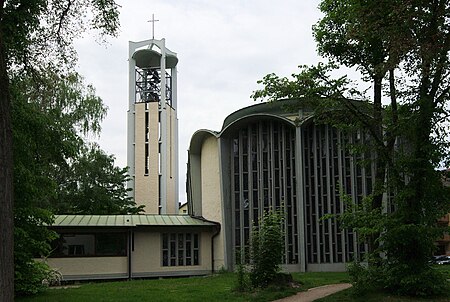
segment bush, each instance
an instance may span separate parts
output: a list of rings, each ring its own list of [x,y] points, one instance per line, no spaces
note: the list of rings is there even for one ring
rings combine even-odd
[[[61,280],[61,274],[55,270],[51,269],[46,263],[34,261],[30,261],[19,265],[16,263],[15,278],[15,295],[20,296],[33,295],[41,292],[47,289],[49,285],[59,284]]]
[[[413,296],[420,296],[422,297],[443,295],[449,292],[450,287],[443,274],[430,266],[423,267],[412,270],[409,265],[398,265],[387,265],[385,271],[384,287],[395,294]]]
[[[237,271],[236,269],[237,277],[237,284],[235,288],[236,291],[243,292],[251,288],[251,283],[249,278],[249,274],[246,268],[241,262],[237,263]]]
[[[352,290],[355,295],[359,296],[372,291],[379,287],[379,274],[375,268],[370,268],[363,265],[359,262],[351,262],[347,267],[347,268],[352,285]]]
[[[250,273],[250,277],[253,287],[267,287],[271,282],[275,280],[280,269],[280,264],[282,260],[284,252],[284,244],[283,225],[284,219],[281,211],[269,211],[261,218],[259,227],[254,226],[252,235],[251,250],[251,260],[252,268]]]
[[[352,285],[353,292],[356,296],[360,296],[366,293],[377,291],[387,291],[398,295],[407,296],[417,296],[421,297],[438,296],[448,293],[450,287],[443,274],[430,266],[422,267],[416,267],[411,271],[411,266],[398,264],[393,265],[384,260],[382,266],[377,267],[373,266],[366,267],[357,262],[352,263],[347,267]]]

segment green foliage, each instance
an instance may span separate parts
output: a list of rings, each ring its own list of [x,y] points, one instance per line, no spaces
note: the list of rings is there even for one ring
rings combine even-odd
[[[114,166],[114,157],[106,154],[96,146],[86,145],[84,134],[99,133],[101,120],[106,114],[106,108],[101,99],[96,96],[93,87],[85,86],[80,75],[72,74],[61,76],[51,70],[40,74],[12,77],[11,90],[14,101],[12,105],[14,168],[15,259],[16,275],[15,283],[18,293],[28,286],[22,282],[30,283],[31,274],[37,273],[36,280],[41,278],[40,270],[36,269],[30,264],[33,257],[46,256],[50,253],[49,243],[56,238],[55,233],[44,227],[53,223],[52,210],[59,213],[110,214],[136,213],[141,210],[127,195],[125,183],[128,178],[127,169]],[[34,81],[38,81],[40,85],[28,85]],[[31,289],[26,292],[33,293]]]
[[[382,276],[379,272],[378,267],[374,266],[370,266],[370,267],[362,265],[361,262],[351,262],[347,267],[351,283],[353,284],[352,290],[355,296],[359,296],[369,292],[375,291],[382,287],[380,283]]]
[[[55,236],[41,225],[51,223],[50,200],[54,199],[59,184],[55,176],[64,171],[73,159],[77,157],[79,148],[85,143],[78,133],[99,133],[101,121],[106,113],[106,109],[100,99],[96,97],[92,87],[85,87],[77,74],[69,72],[76,65],[76,53],[73,47],[73,41],[89,28],[97,29],[101,36],[118,34],[118,5],[112,0],[77,1],[39,0],[34,1],[12,0],[0,2],[0,99],[0,119],[4,129],[0,141],[1,159],[7,177],[1,177],[1,188],[14,188],[14,195],[9,191],[2,195],[0,213],[7,213],[5,224],[11,219],[9,210],[14,203],[16,286],[17,291],[33,293],[34,289],[27,289],[27,281],[31,287],[40,277],[42,270],[30,264],[32,255],[45,254],[48,250],[48,242]],[[12,289],[9,285],[12,278],[8,264],[13,262],[9,254],[2,254],[0,278],[8,288],[2,289],[5,298],[12,297]],[[1,235],[7,242],[12,244],[11,228],[4,228]],[[14,162],[2,153],[6,150],[7,155],[13,153]],[[8,174],[12,169],[15,177]],[[13,128],[13,134],[8,130]]]
[[[265,76],[256,82],[263,85],[263,88],[253,92],[251,96],[254,100],[271,101],[276,101],[287,98],[301,99],[305,102],[307,106],[321,106],[317,101],[322,101],[329,99],[335,100],[339,98],[364,100],[364,94],[357,90],[353,83],[347,76],[343,76],[336,79],[332,77],[328,74],[339,66],[332,63],[327,64],[319,63],[315,66],[299,65],[300,71],[291,75],[291,78],[281,77],[272,73]],[[336,106],[336,101],[328,104]]]
[[[262,288],[266,287],[275,280],[280,269],[280,264],[282,260],[284,252],[284,236],[283,231],[284,215],[280,210],[277,211],[271,210],[266,212],[259,222],[259,226],[254,226],[252,234],[251,245],[251,267],[250,277],[252,285],[256,288],[260,287]]]
[[[87,146],[82,148],[81,155],[72,162],[66,174],[58,176],[58,181],[61,185],[57,198],[54,202],[55,212],[62,214],[110,214],[137,214],[142,211],[144,206],[136,207],[136,204],[132,198],[127,195],[130,190],[125,187],[126,183],[129,179],[127,172],[128,168],[120,168],[114,165],[114,157],[106,154],[97,145]]]
[[[415,269],[410,265],[402,263],[403,264],[391,264],[389,263],[384,266],[384,276],[383,285],[388,290],[399,295],[407,295],[420,296],[424,297],[446,295],[450,290],[450,286],[442,273],[429,266]]]
[[[45,281],[52,273],[52,272],[48,265],[42,262],[28,261],[29,262],[17,263],[16,261],[15,268],[15,291],[17,296],[33,295],[44,291],[48,286]]]
[[[239,260],[236,266],[236,271],[237,279],[236,283],[235,290],[241,292],[247,291],[252,288],[252,285],[250,280],[250,276],[247,270],[245,265],[243,265]]]
[[[381,212],[377,209],[373,207],[373,196],[371,195],[364,197],[361,203],[354,203],[349,195],[347,195],[341,192],[341,200],[343,200],[345,204],[345,211],[337,217],[341,223],[341,227],[355,230],[362,241],[365,241],[372,236],[375,236],[384,230],[386,223],[387,215]]]
[[[443,187],[439,166],[450,163],[449,123],[450,73],[450,26],[449,20],[450,4],[446,1],[419,1],[413,2],[402,0],[387,1],[322,0],[319,7],[325,16],[313,27],[320,54],[330,59],[334,64],[302,67],[299,74],[295,74],[289,79],[270,74],[260,82],[265,87],[253,93],[252,98],[274,101],[283,98],[299,98],[299,107],[305,105],[314,109],[316,123],[329,123],[345,131],[359,128],[369,135],[364,147],[352,146],[352,152],[365,152],[369,150],[374,158],[375,176],[372,194],[360,204],[347,203],[347,209],[340,219],[344,226],[355,229],[360,237],[369,244],[368,271],[359,266],[354,268],[355,274],[365,273],[357,279],[363,285],[379,279],[379,272],[383,271],[385,282],[375,282],[370,285],[378,285],[395,292],[421,295],[439,292],[443,285],[442,280],[426,263],[433,252],[434,243],[446,229],[436,227],[436,220],[450,211],[450,201],[449,189]],[[354,97],[364,96],[364,92],[356,93],[345,76],[334,80],[330,71],[339,64],[357,68],[363,75],[361,80],[372,85],[374,93],[371,101],[355,102]],[[390,103],[383,108],[382,103],[383,94]],[[419,284],[419,280],[426,277],[433,281]]]
[[[443,294],[450,289],[448,283],[444,277],[443,273],[434,269],[428,262],[434,251],[434,242],[441,232],[435,228],[420,224],[394,223],[388,226],[386,233],[382,236],[383,244],[387,254],[383,264],[383,285],[390,291],[402,295],[430,296]]]
[[[44,272],[41,266],[33,264],[32,257],[42,255],[47,255],[50,250],[49,242],[56,238],[56,234],[44,226],[53,223],[53,216],[48,209],[49,201],[55,194],[56,184],[51,178],[54,164],[63,162],[63,156],[70,150],[65,150],[62,144],[55,145],[59,140],[60,133],[52,130],[53,125],[48,117],[41,112],[35,104],[29,104],[18,96],[13,104],[12,119],[13,117],[14,157],[14,199],[15,203],[14,214],[15,218],[14,241],[15,283],[16,292],[20,294],[29,294],[42,289],[39,284]]]
[[[2,49],[5,49],[8,65],[26,69],[45,70],[50,65],[57,66],[62,70],[73,66],[76,61],[76,53],[73,47],[73,41],[89,29],[95,29],[101,38],[107,35],[117,36],[119,27],[119,7],[114,0],[98,0],[90,1],[78,0],[74,1],[42,0],[28,1],[14,0],[5,2],[2,8],[1,21],[1,31],[4,38]]]

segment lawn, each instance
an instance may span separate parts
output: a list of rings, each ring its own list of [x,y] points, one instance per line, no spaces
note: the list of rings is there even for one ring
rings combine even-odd
[[[93,301],[168,301],[242,301],[270,301],[294,294],[298,291],[313,287],[329,284],[343,282],[348,282],[348,275],[345,273],[293,273],[294,279],[302,283],[300,288],[280,291],[272,289],[248,293],[240,293],[233,291],[236,280],[236,275],[231,273],[224,273],[211,276],[201,277],[123,281],[112,282],[94,283],[82,283],[79,288],[57,289],[51,289],[37,296],[17,298],[16,301],[32,301],[41,302],[65,301],[63,302],[78,301],[86,302]]]
[[[348,273],[293,273],[294,279],[302,284],[299,288],[282,290],[270,289],[246,293],[235,292],[233,289],[236,283],[236,275],[232,273],[222,273],[216,275],[200,277],[156,279],[92,283],[81,283],[78,288],[56,289],[51,289],[37,296],[16,298],[16,301],[50,302],[59,301],[80,301],[84,302],[95,301],[169,301],[238,301],[271,301],[294,294],[299,291],[318,286],[337,283],[349,282]],[[392,296],[380,293],[371,294],[361,297],[354,297],[350,289],[316,301],[327,302],[348,302],[352,301],[375,302],[383,301],[392,302],[423,302],[427,301],[440,302],[448,302],[450,298],[440,298],[420,299]],[[437,268],[447,273],[450,279],[450,266]]]

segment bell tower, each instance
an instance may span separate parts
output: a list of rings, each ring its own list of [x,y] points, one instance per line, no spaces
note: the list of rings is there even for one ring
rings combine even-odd
[[[165,47],[165,39],[158,40],[154,39],[137,42],[129,42],[129,96],[127,158],[131,179],[128,183],[128,187],[133,189],[130,193],[138,205],[145,205],[145,213],[154,214],[173,214],[178,213],[178,131],[177,108],[177,73],[176,66],[178,62],[177,55]]]

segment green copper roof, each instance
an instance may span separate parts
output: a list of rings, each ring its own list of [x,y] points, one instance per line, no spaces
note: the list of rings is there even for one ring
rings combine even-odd
[[[157,226],[212,226],[217,225],[213,222],[185,215],[55,215],[55,222],[51,225],[54,227],[112,227]]]

